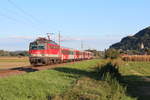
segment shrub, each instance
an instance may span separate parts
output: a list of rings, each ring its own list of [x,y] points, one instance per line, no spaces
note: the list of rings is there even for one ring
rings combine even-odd
[[[116,78],[114,79],[120,80],[121,78],[121,74],[119,72],[118,66],[117,66],[114,64],[110,62],[106,64],[100,67],[99,67],[98,71],[100,79],[104,79],[105,81],[105,77],[109,76],[108,75],[109,73],[109,75],[112,79]]]
[[[111,49],[113,48],[106,50],[105,53],[105,58],[115,59],[119,57],[120,55],[120,51],[115,49]]]
[[[121,76],[118,70],[118,67],[115,65],[111,63],[107,63],[101,67],[99,65],[95,71],[95,73],[97,73],[100,75],[94,74],[98,77],[100,77],[100,79],[98,80],[93,79],[89,77],[90,78],[84,77],[80,78],[73,87],[73,88],[68,91],[67,91],[64,93],[53,97],[52,100],[136,100],[136,99],[131,97],[127,95],[126,94],[126,88],[121,85],[118,80],[122,79],[121,78]]]

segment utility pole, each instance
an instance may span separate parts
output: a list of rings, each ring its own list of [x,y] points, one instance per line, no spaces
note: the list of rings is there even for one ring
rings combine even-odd
[[[60,45],[61,37],[60,33],[59,31],[58,37],[59,49],[59,54],[61,59],[61,45],[60,47],[61,43]]]
[[[83,50],[83,41],[81,39],[81,50]]]
[[[60,47],[61,36],[59,31],[58,38],[59,45]]]

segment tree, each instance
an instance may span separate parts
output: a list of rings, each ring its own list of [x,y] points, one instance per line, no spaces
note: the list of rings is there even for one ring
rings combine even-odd
[[[115,59],[119,57],[120,55],[120,51],[112,48],[108,49],[105,51],[105,58]]]

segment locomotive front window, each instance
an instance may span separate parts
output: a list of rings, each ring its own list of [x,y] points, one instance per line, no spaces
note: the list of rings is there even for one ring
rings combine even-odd
[[[32,50],[37,50],[37,46],[35,45],[33,45],[29,48]]]
[[[45,49],[44,46],[38,46],[39,51],[40,50],[44,50]]]
[[[33,50],[44,50],[46,48],[42,45],[31,45],[30,49]]]

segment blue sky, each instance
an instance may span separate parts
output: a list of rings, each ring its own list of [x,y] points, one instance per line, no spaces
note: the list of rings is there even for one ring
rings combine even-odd
[[[36,37],[41,36],[46,36],[46,32],[51,32],[55,33],[56,37],[58,32],[60,31],[63,40],[66,40],[61,43],[64,46],[72,48],[80,48],[81,41],[83,39],[84,49],[89,49],[87,48],[102,50],[109,47],[110,45],[119,41],[125,36],[132,35],[136,33],[140,30],[146,27],[150,26],[150,15],[149,10],[150,12],[150,5],[149,7],[150,1],[148,0],[1,0],[0,7],[0,45],[0,49],[11,50],[27,50],[29,42],[33,41]]]

